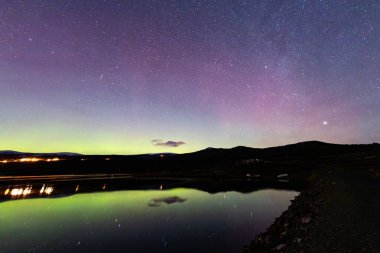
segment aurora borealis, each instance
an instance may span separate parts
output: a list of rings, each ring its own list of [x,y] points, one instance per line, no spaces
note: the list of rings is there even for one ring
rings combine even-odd
[[[367,143],[380,142],[380,2],[376,0],[360,1],[221,1],[201,0],[155,1],[151,0],[119,1],[71,1],[1,1],[0,8],[0,149],[39,152],[67,151],[91,154],[129,154],[155,152],[188,152],[210,147],[231,147],[239,145],[254,147],[264,147],[310,140],[318,140],[337,143]]]

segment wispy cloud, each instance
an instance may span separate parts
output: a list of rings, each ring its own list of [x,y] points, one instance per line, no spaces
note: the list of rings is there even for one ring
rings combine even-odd
[[[182,141],[166,141],[166,142],[159,139],[154,139],[156,140],[152,140],[151,143],[156,146],[169,147],[178,147],[187,143],[184,142]]]

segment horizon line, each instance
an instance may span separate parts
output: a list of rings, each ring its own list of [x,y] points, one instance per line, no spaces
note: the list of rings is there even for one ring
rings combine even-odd
[[[57,154],[68,154],[67,156],[71,156],[69,154],[75,155],[82,156],[108,156],[106,155],[113,156],[131,156],[144,155],[167,154],[188,154],[198,152],[203,150],[212,149],[232,149],[236,148],[241,147],[256,149],[266,149],[286,146],[299,144],[304,143],[313,143],[311,142],[320,143],[334,145],[371,145],[375,144],[379,145],[379,142],[365,143],[333,143],[316,140],[312,140],[308,141],[303,141],[276,146],[260,147],[255,147],[239,145],[228,148],[222,147],[208,147],[201,149],[195,151],[182,153],[171,152],[165,151],[167,152],[147,153],[124,154],[111,153],[109,154],[104,153],[104,154],[97,153],[95,154],[87,154],[75,152],[68,151],[48,152],[28,152],[6,149],[0,150],[0,156],[2,152],[13,152],[23,154],[38,154],[42,155]]]

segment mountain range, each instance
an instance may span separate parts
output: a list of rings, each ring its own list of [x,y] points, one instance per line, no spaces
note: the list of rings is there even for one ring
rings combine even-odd
[[[156,153],[137,155],[107,155],[110,156],[117,156],[140,157],[149,158],[147,157],[155,158],[162,155],[176,159],[190,159],[195,158],[199,159],[216,157],[229,158],[241,158],[254,156],[257,157],[264,157],[271,156],[269,157],[286,156],[308,156],[335,155],[353,152],[357,153],[361,151],[366,152],[380,149],[380,144],[376,143],[368,144],[335,144],[318,141],[306,141],[282,146],[263,148],[254,148],[243,146],[239,146],[227,149],[228,148],[214,148],[210,147],[205,149],[189,153],[180,154],[170,153]],[[33,156],[50,156],[54,155],[59,156],[89,156],[81,154],[70,152],[42,153],[38,153],[22,152],[10,150],[0,150],[0,155],[7,155],[22,156],[26,155]]]

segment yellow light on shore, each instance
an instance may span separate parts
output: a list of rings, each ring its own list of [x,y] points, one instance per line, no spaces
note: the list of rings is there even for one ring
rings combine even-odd
[[[53,158],[45,158],[29,157],[25,157],[23,158],[7,160],[1,160],[0,163],[8,163],[23,162],[21,163],[28,162],[57,162],[62,160],[62,159],[57,157]]]
[[[37,162],[41,160],[40,158],[22,158],[18,160],[21,162]]]
[[[49,158],[45,161],[50,162],[60,161],[60,159],[58,158]]]

